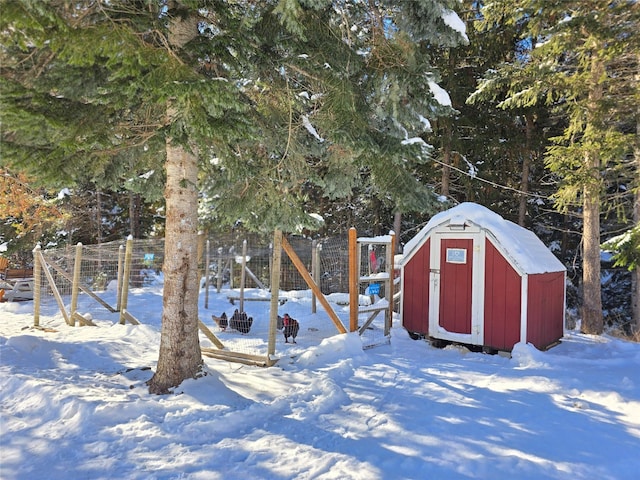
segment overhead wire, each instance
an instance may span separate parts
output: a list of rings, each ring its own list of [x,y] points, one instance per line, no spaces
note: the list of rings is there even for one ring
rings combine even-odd
[[[474,175],[468,172],[449,164],[447,164],[439,160],[432,158],[431,161],[432,161],[469,177],[491,185],[497,188],[508,190],[524,195],[528,196],[547,200],[551,200],[551,197],[524,191],[520,190],[516,188],[500,184],[490,180],[485,179],[476,175]]]

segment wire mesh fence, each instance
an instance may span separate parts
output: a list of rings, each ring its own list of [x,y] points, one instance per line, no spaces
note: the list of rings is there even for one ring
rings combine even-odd
[[[360,307],[358,311],[358,327],[364,348],[369,348],[383,344],[389,343],[390,311],[388,305],[393,304],[394,288],[393,277],[393,265],[388,264],[393,259],[393,243],[387,243],[387,239],[359,239],[357,245],[358,286],[359,303]]]
[[[250,273],[245,272],[244,288],[270,289],[273,252],[271,241],[256,235],[248,235],[241,237],[231,234],[213,236],[206,239],[208,243],[208,262],[209,284],[216,289],[227,284],[231,288],[240,288],[242,279],[243,242],[246,242],[246,267]],[[318,250],[320,262],[318,268],[320,275],[318,285],[324,295],[348,291],[348,264],[349,260],[348,239],[344,236],[313,240],[303,237],[288,237],[289,242],[310,273],[313,269],[314,248]],[[307,290],[309,287],[289,257],[283,255],[281,264],[280,289],[286,291]],[[205,266],[207,256],[205,252],[202,266]]]
[[[273,252],[271,241],[257,235],[233,233],[199,237],[201,303],[200,318],[207,331],[203,330],[205,343],[211,340],[216,348],[253,357],[266,357],[270,331],[271,279]],[[61,310],[71,308],[74,281],[79,283],[80,295],[89,295],[112,312],[120,312],[124,292],[162,282],[161,278],[164,255],[164,239],[133,240],[126,250],[129,263],[125,262],[125,242],[117,242],[42,250],[43,267],[36,281],[40,287],[40,297],[43,304],[57,302]],[[349,240],[347,236],[312,240],[308,238],[291,236],[288,242],[306,271],[311,272],[321,294],[329,299],[330,307],[344,325],[349,325]],[[289,255],[282,255],[278,296],[278,317],[290,312],[294,316],[304,316],[295,333],[313,344],[337,333],[336,326],[322,308],[316,306],[314,292]],[[360,276],[370,276],[386,268],[384,247],[376,245],[363,255],[359,270]],[[358,304],[367,306],[385,297],[385,287],[372,280],[369,284],[358,284]],[[388,336],[383,316],[370,321],[361,334],[364,346],[380,343],[380,337]],[[290,333],[279,320],[276,334],[279,347],[296,339]],[[136,295],[129,297],[127,311],[136,313],[145,307],[137,304]],[[245,323],[232,320],[236,311],[247,316]],[[370,315],[358,315],[359,326],[367,322]],[[123,271],[129,269],[126,284],[122,285]]]
[[[102,297],[114,310],[118,310],[118,278],[122,273],[126,243],[118,241],[96,245],[78,245],[40,251],[47,267],[40,271],[40,276],[35,280],[39,283],[43,302],[54,302],[54,289],[64,298],[71,297],[77,258],[80,259],[77,281],[84,292],[92,291]],[[129,282],[129,288],[143,287],[155,281],[161,271],[164,258],[164,239],[136,240],[132,242]]]
[[[205,323],[228,350],[245,355],[256,357],[267,355],[271,312],[273,245],[271,240],[255,235],[240,237],[229,234],[211,237],[206,240],[203,268],[208,274],[203,275]],[[349,310],[340,300],[347,298],[348,284],[348,237],[317,240],[293,236],[288,238],[288,242],[306,272],[311,274],[323,295],[333,296],[333,307],[342,324],[348,322]],[[316,299],[305,279],[289,256],[281,255],[278,297],[278,315],[281,319],[288,313],[299,322],[296,334],[302,336],[307,344],[315,344],[339,332],[324,310],[316,304]],[[292,333],[280,319],[276,333],[276,351],[282,351],[286,344],[296,340],[292,335],[285,339],[285,333]],[[251,326],[238,328],[232,320],[236,311],[246,314]],[[220,295],[224,296],[228,302],[220,304]],[[221,320],[223,313],[227,319]]]

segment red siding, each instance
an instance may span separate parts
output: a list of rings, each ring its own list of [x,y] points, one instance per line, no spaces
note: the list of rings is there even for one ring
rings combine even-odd
[[[473,239],[441,239],[440,284],[439,324],[449,332],[467,334],[471,334],[472,312],[472,297]],[[466,263],[462,264],[446,262],[447,248],[466,249]]]
[[[403,306],[403,325],[409,331],[427,335],[429,324],[429,297],[430,249],[431,238],[426,242],[404,267]]]
[[[513,346],[521,340],[522,277],[509,263],[488,237],[485,242],[484,307],[483,316],[484,346],[502,350],[512,350]],[[440,298],[439,324],[451,333],[471,333],[471,301],[472,289],[479,287],[472,284],[472,274],[473,254],[472,241],[467,238],[441,240],[436,236],[434,241],[441,241]],[[565,276],[563,271],[543,274],[532,274],[528,276],[527,297],[527,340],[540,349],[545,349],[563,336]],[[433,238],[428,238],[403,268],[403,325],[408,331],[429,335],[430,280],[430,251]],[[451,248],[463,248],[467,250],[467,264],[446,264],[446,247]]]
[[[486,238],[485,261],[484,325],[484,345],[501,350],[511,350],[515,344],[520,341],[521,311],[521,277],[496,248],[489,239]]]
[[[527,320],[527,340],[539,349],[544,349],[560,339],[563,335],[564,309],[564,272],[553,272],[529,276]]]

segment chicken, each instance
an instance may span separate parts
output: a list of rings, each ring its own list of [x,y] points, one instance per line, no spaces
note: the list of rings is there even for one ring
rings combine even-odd
[[[246,312],[240,312],[236,309],[229,322],[229,327],[238,331],[243,334],[247,334],[250,330],[253,322],[253,318],[247,316]]]
[[[299,322],[291,317],[285,312],[283,319],[283,334],[285,338],[285,343],[289,343],[288,338],[292,337],[292,343],[296,344],[295,340],[299,331]]]
[[[228,326],[228,319],[225,312],[224,311],[220,317],[213,315],[212,316],[213,320],[222,331],[225,331]]]

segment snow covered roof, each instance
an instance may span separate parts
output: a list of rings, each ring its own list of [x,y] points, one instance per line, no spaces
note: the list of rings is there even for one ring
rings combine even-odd
[[[404,246],[404,258],[406,262],[426,239],[430,232],[440,226],[447,225],[453,225],[474,224],[490,233],[500,245],[513,263],[517,265],[522,273],[531,274],[565,271],[565,267],[534,233],[516,224],[505,219],[496,213],[481,205],[467,202],[435,215],[419,233]]]

